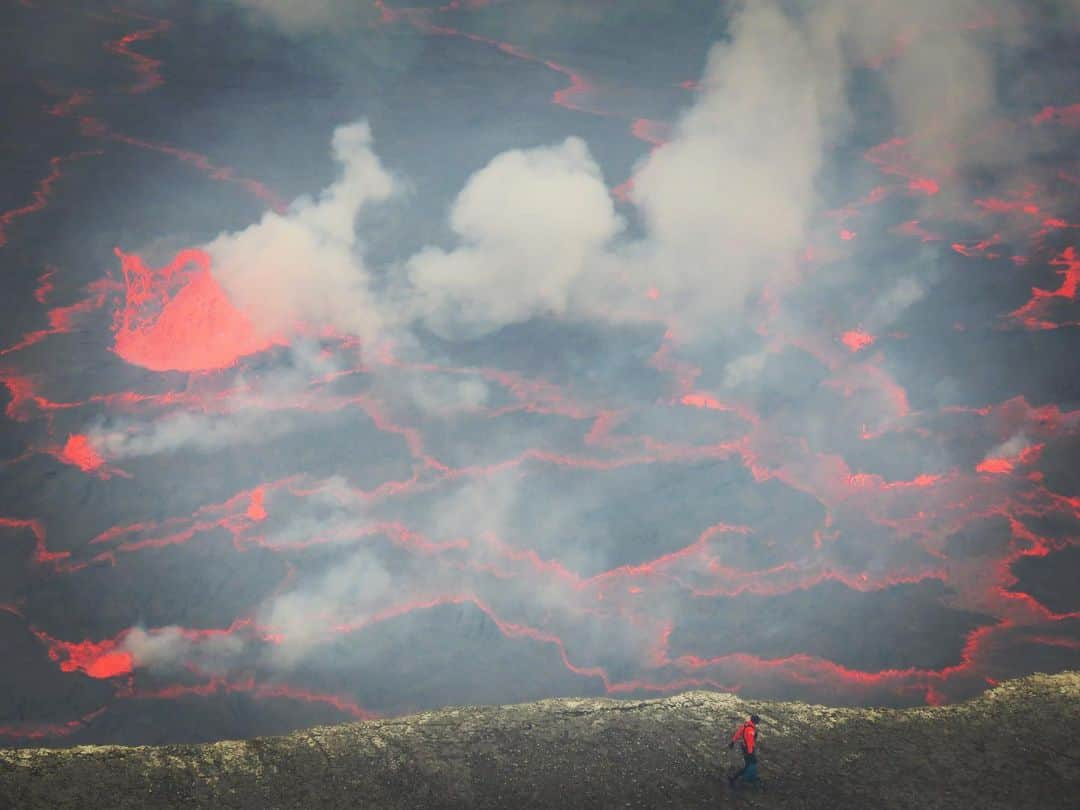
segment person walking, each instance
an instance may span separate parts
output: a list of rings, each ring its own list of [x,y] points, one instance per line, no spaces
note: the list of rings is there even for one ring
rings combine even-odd
[[[737,741],[740,745],[744,760],[743,767],[728,779],[730,788],[735,789],[738,778],[743,778],[749,782],[757,781],[757,726],[760,721],[759,715],[752,714],[749,719],[740,726],[729,743],[729,749],[733,749]]]

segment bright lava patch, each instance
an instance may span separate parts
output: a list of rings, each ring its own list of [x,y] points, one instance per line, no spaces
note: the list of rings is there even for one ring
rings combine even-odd
[[[860,330],[850,330],[843,334],[841,340],[848,349],[853,352],[857,352],[873,344],[876,340],[875,336]]]
[[[89,472],[97,469],[103,465],[104,461],[93,447],[88,437],[81,434],[75,434],[70,436],[61,451],[59,457],[61,461],[76,466],[85,472]]]
[[[228,368],[245,356],[266,350],[281,341],[258,334],[249,317],[234,306],[211,272],[210,258],[204,251],[193,249],[181,251],[170,264],[158,269],[148,268],[138,255],[124,253],[117,248],[116,253],[121,258],[125,289],[125,301],[115,319],[115,351],[128,362],[156,371],[201,371]]]

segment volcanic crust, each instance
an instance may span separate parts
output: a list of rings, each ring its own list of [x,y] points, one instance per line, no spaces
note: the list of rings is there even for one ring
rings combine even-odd
[[[698,691],[656,700],[556,699],[510,706],[450,708],[406,717],[311,729],[286,736],[204,744],[149,747],[87,746],[62,750],[28,749],[0,751],[0,808],[144,808],[196,806],[222,808],[449,808],[559,807],[564,808],[744,807],[923,808],[1067,807],[1080,790],[1080,671],[1010,680],[969,702],[936,708],[849,709],[776,702],[749,703],[733,695]],[[725,747],[732,728],[752,710],[761,715],[761,784],[730,790],[723,775],[736,766],[736,756]]]

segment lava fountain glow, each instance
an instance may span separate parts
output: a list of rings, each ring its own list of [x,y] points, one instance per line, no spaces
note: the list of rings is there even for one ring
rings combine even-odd
[[[453,704],[514,702],[558,695],[657,695],[695,687],[844,704],[916,705],[960,700],[1010,676],[1080,667],[1080,475],[1078,196],[1076,66],[1047,54],[1080,42],[1055,2],[1031,11],[1010,0],[909,9],[831,1],[796,19],[780,3],[728,4],[490,2],[327,4],[300,17],[283,4],[219,0],[195,16],[183,2],[94,3],[82,8],[27,1],[3,13],[22,48],[10,56],[13,171],[0,199],[0,261],[4,261],[0,402],[0,645],[8,652],[0,708],[0,744],[144,743],[241,737]]]

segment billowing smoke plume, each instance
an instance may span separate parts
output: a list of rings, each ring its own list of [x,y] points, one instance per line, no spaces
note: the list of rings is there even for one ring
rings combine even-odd
[[[991,38],[956,36],[983,18],[997,30],[1016,31],[1009,2],[905,5],[837,1],[790,13],[771,2],[745,4],[732,20],[730,39],[710,51],[697,100],[677,123],[671,141],[645,158],[634,174],[632,197],[644,228],[643,239],[618,239],[624,225],[585,142],[573,137],[556,146],[503,153],[470,178],[452,206],[449,225],[460,241],[454,249],[426,248],[405,262],[410,286],[395,285],[394,301],[375,302],[353,222],[365,203],[387,199],[395,185],[371,150],[370,132],[362,123],[335,134],[335,156],[346,166],[342,178],[316,200],[298,200],[288,215],[267,214],[262,222],[238,234],[224,234],[207,247],[231,298],[267,331],[287,330],[295,321],[314,322],[371,338],[383,323],[419,319],[440,335],[470,337],[545,314],[601,315],[617,304],[621,314],[641,307],[641,291],[655,285],[661,295],[646,317],[678,313],[684,329],[711,331],[746,309],[767,284],[791,279],[814,217],[822,211],[819,183],[829,152],[850,123],[845,98],[851,71],[893,47],[899,49],[880,71],[899,131],[911,138],[904,151],[927,165],[948,143],[959,167],[979,160],[1023,158],[993,154],[984,137],[998,117]]]
[[[321,354],[307,342],[300,340],[290,347],[284,361],[265,374],[253,375],[237,374],[231,391],[205,410],[177,410],[151,420],[116,418],[91,425],[86,432],[91,445],[102,458],[114,461],[158,455],[182,449],[211,453],[226,447],[243,447],[287,434],[304,421],[299,409],[312,403],[314,394],[308,390],[312,381],[333,373],[339,368],[334,360]]]
[[[643,279],[653,279],[665,296],[671,293],[676,311],[698,318],[740,313],[767,282],[788,278],[819,200],[815,186],[831,139],[844,119],[843,74],[837,40],[805,29],[770,3],[750,3],[733,22],[731,43],[716,45],[710,54],[697,104],[680,119],[673,141],[652,154],[635,174],[633,197],[643,213],[649,238],[634,248]]]
[[[568,311],[576,282],[596,266],[602,252],[622,226],[599,170],[584,142],[572,137],[558,147],[508,152],[498,156],[470,179],[453,205],[450,224],[463,243],[451,253],[431,247],[409,260],[410,275],[420,314],[435,331],[452,335],[457,328],[469,333],[486,332],[540,315],[563,315]]]
[[[334,157],[343,165],[342,176],[315,199],[301,198],[293,203],[286,215],[268,211],[260,222],[238,233],[220,235],[205,247],[213,261],[214,272],[237,307],[249,314],[260,329],[269,334],[287,333],[299,323],[320,329],[328,327],[362,337],[373,337],[380,327],[380,316],[369,288],[369,275],[362,261],[362,245],[357,241],[356,220],[364,205],[388,199],[396,186],[371,149],[371,131],[365,123],[338,128],[333,139]]]
[[[646,159],[635,176],[633,197],[647,230],[644,240],[616,242],[624,225],[585,142],[573,137],[556,146],[503,153],[469,179],[450,210],[450,226],[461,242],[455,249],[427,248],[405,262],[410,286],[380,305],[374,301],[354,222],[365,204],[387,199],[395,185],[372,152],[370,133],[365,123],[338,130],[334,139],[335,157],[344,164],[344,176],[315,200],[298,200],[287,215],[268,213],[262,222],[236,234],[223,234],[205,247],[214,260],[214,271],[235,303],[269,333],[287,332],[296,322],[313,323],[372,338],[383,323],[417,318],[440,335],[463,337],[486,333],[539,315],[600,314],[617,298],[611,283],[621,278],[637,290],[656,282],[666,297],[660,310],[679,311],[688,322],[741,311],[768,280],[787,276],[818,202],[814,184],[838,121],[843,121],[843,76],[837,39],[805,29],[769,3],[751,5],[736,18],[730,43],[717,45],[710,55],[698,101],[681,119],[672,142]]]

